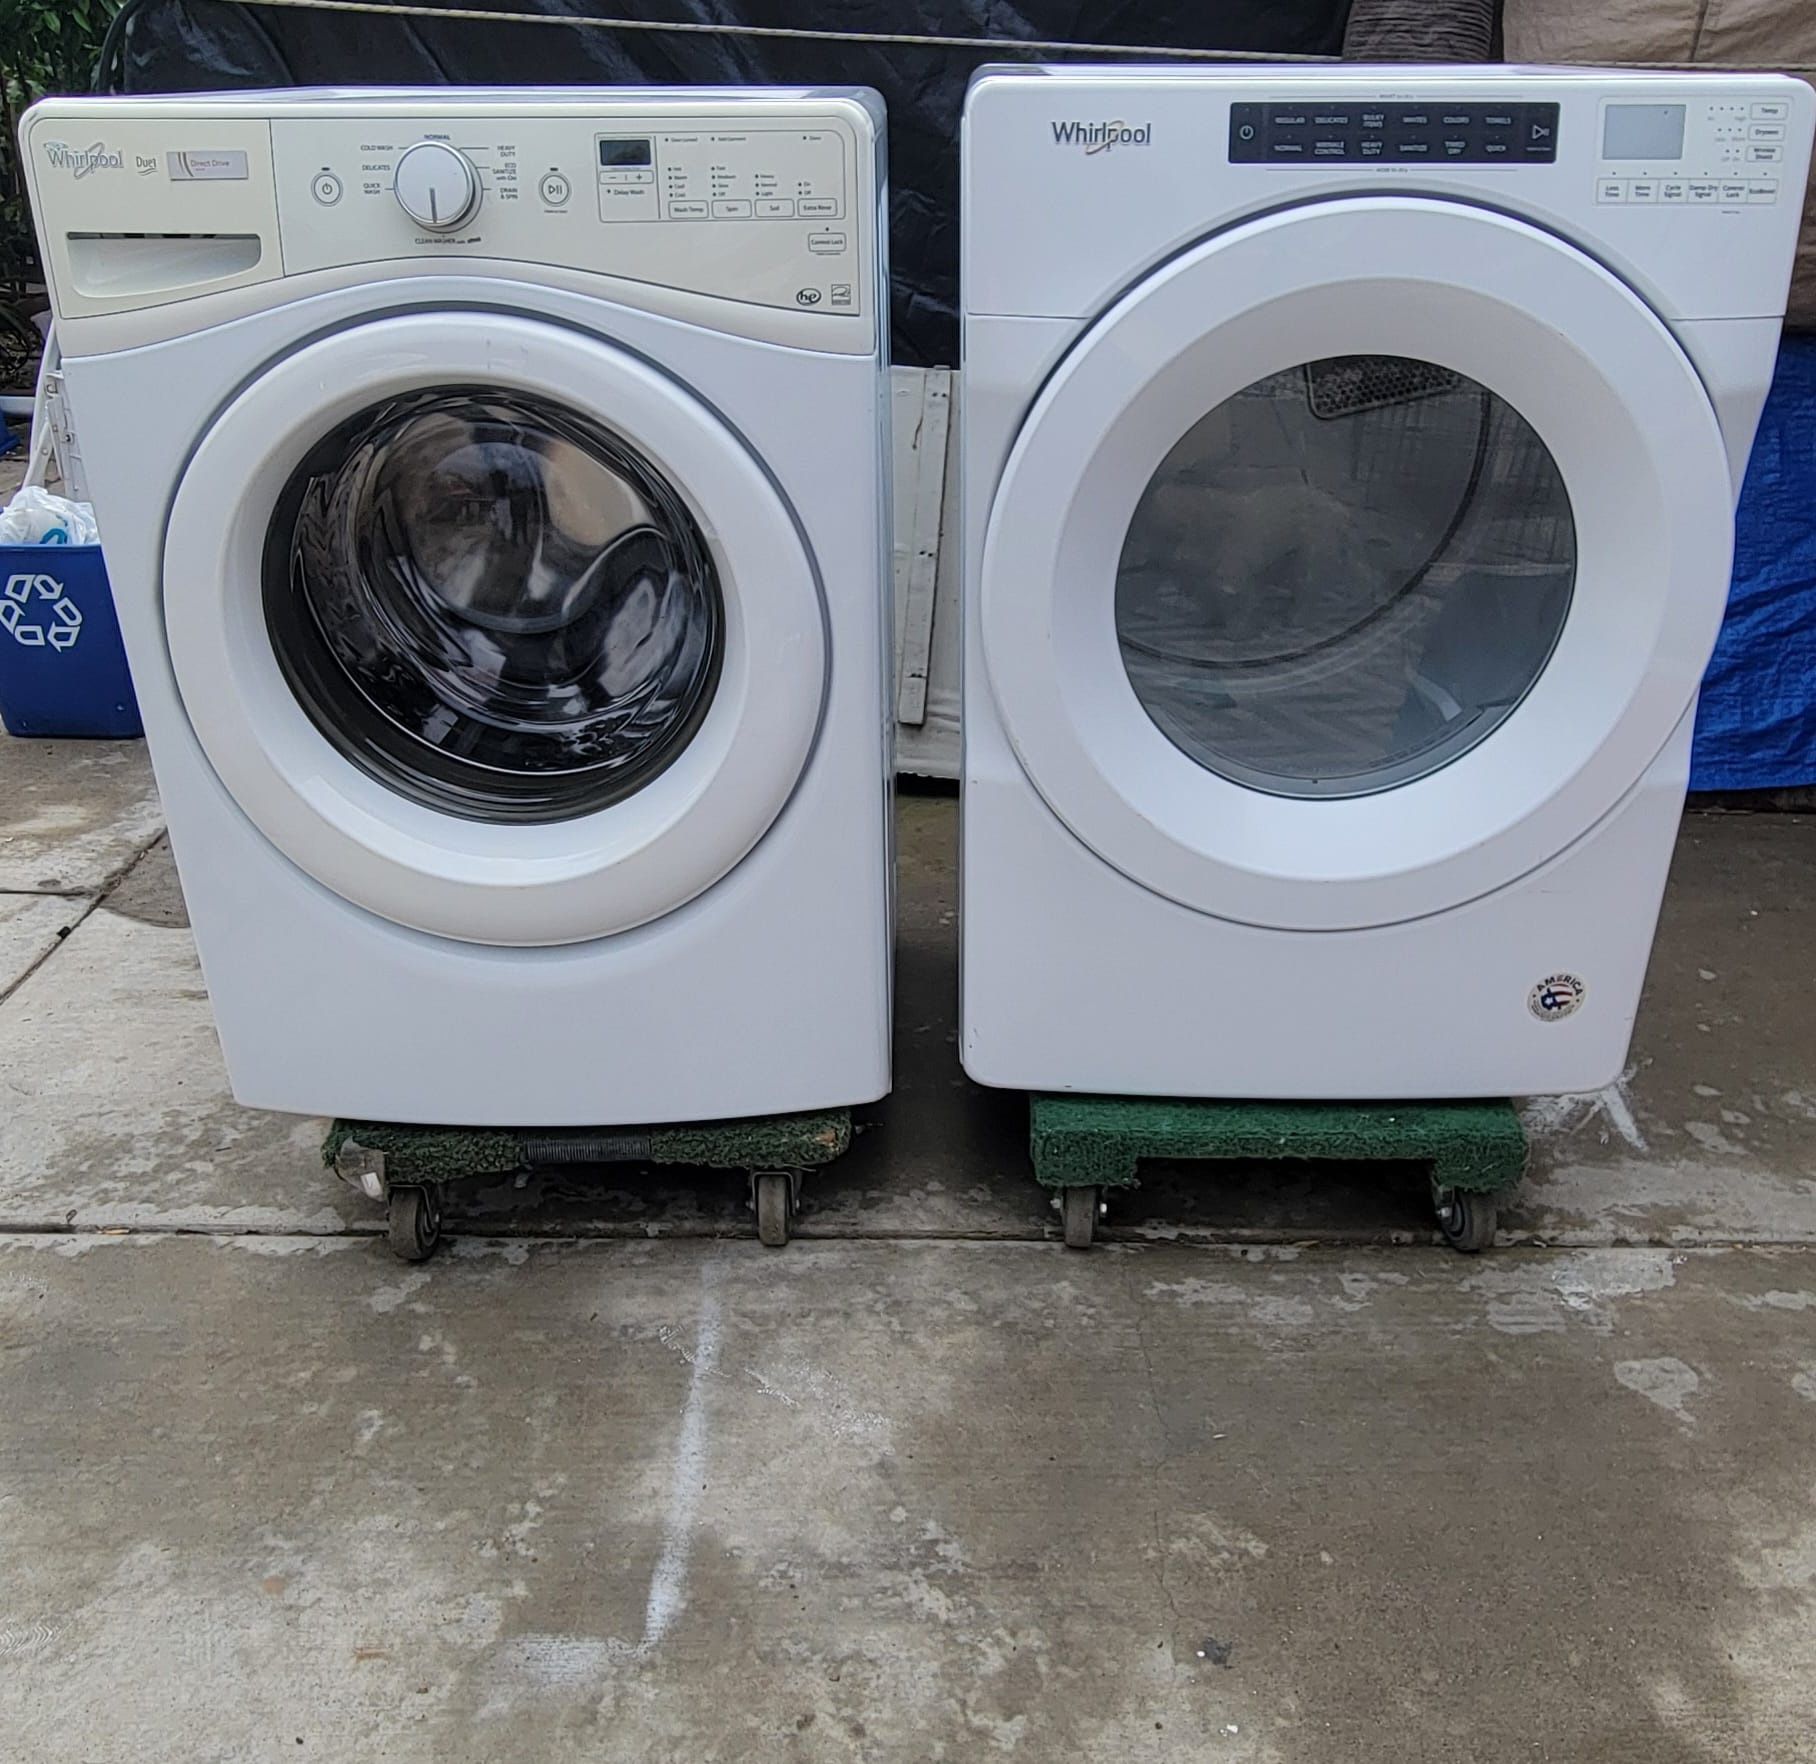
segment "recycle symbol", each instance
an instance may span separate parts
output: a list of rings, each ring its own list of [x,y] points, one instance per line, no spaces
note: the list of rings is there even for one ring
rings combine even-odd
[[[82,625],[82,612],[66,594],[63,583],[46,573],[20,573],[11,575],[0,589],[0,626],[19,644],[29,647],[48,646],[66,651],[75,645]]]

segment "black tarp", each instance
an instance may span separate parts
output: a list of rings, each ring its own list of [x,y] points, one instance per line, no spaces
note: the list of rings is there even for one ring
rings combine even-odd
[[[1037,41],[1232,50],[1284,55],[1337,55],[1350,0],[898,0],[664,0],[654,6],[634,0],[470,0],[470,4],[556,16],[596,16],[896,35],[983,38],[1005,46],[982,49],[394,17],[196,0],[137,0],[106,82],[112,89],[138,92],[304,85],[857,84],[879,89],[889,110],[895,353],[903,363],[930,365],[956,362],[957,136],[965,85],[976,66],[1011,59],[1059,59],[1049,52],[1015,52],[1013,43]]]

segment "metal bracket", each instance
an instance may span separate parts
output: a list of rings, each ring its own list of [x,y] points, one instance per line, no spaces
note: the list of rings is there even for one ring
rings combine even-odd
[[[333,1168],[339,1177],[373,1201],[385,1201],[389,1192],[385,1153],[381,1150],[367,1147],[350,1138],[342,1144],[335,1158]]]
[[[781,1171],[753,1169],[747,1172],[747,1204],[754,1213],[757,1206],[757,1185],[760,1178],[767,1175],[785,1174],[789,1182],[791,1211],[798,1211],[800,1207],[803,1172],[799,1169],[789,1169]]]

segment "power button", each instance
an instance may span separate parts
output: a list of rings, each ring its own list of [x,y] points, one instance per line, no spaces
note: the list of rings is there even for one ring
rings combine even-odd
[[[314,198],[320,205],[331,206],[339,202],[343,193],[343,187],[339,178],[329,171],[321,171],[312,180],[311,191]]]

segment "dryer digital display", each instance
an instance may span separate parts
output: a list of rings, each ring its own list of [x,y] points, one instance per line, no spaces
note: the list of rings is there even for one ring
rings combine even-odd
[[[1493,163],[1498,162],[1550,163],[1555,161],[1559,111],[1558,103],[1362,103],[1326,102],[1235,103],[1231,110],[1229,157],[1235,163],[1320,163],[1362,161]]]

